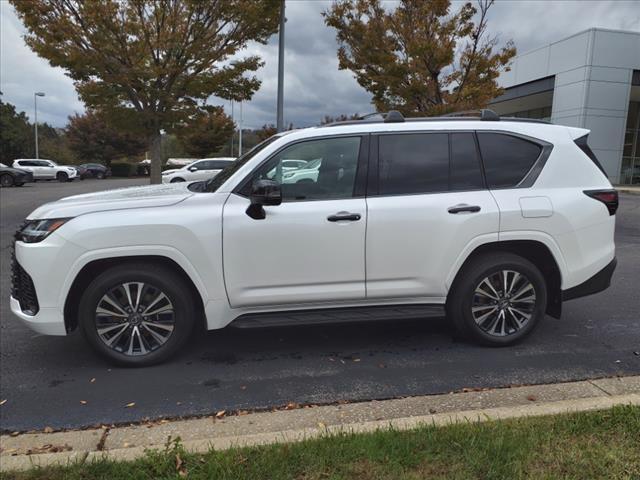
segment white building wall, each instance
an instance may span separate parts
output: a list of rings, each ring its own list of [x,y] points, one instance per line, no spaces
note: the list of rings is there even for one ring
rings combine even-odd
[[[622,152],[633,70],[640,69],[640,33],[597,29],[591,29],[516,57],[512,64],[512,70],[500,76],[500,85],[506,88],[554,75],[555,81],[551,119],[554,123],[591,129],[589,143],[613,182],[618,183],[622,158]]]

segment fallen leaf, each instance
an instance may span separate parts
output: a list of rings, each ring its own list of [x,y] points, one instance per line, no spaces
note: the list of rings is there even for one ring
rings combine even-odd
[[[225,416],[226,412],[225,410],[220,410],[222,411],[218,411],[215,415],[215,418],[221,419],[222,418]]]
[[[96,379],[97,378],[91,378],[90,383],[95,383]]]
[[[127,404],[124,406],[127,408],[129,408],[133,407],[137,404],[134,402],[132,402]]]
[[[86,405],[87,403],[87,401],[85,400],[80,400],[80,405]]]
[[[356,358],[352,360],[355,362],[359,362],[362,360],[360,358]]]
[[[534,395],[528,395],[526,398],[527,400],[532,401],[536,401],[537,399],[538,398]]]
[[[175,403],[177,404],[175,405],[180,405],[183,403],[179,401]]]
[[[10,435],[11,437],[15,437],[19,435],[21,433],[17,431],[13,431],[15,432],[11,432]]]
[[[52,427],[48,426],[46,426],[43,430],[44,433],[52,433],[54,431]]]
[[[124,448],[129,448],[131,446],[129,442],[124,442],[123,445]]]
[[[5,405],[3,404],[7,403],[7,399],[4,399],[0,401],[0,406]]]
[[[176,471],[177,471],[179,475],[183,477],[187,475],[186,469],[185,469],[183,460],[181,458],[179,453],[177,453],[176,456]]]
[[[377,367],[382,368],[386,368],[386,365],[382,363],[381,363],[377,365],[379,366]]]
[[[298,404],[294,402],[290,402],[286,405],[285,409],[288,410],[292,410],[298,408]]]
[[[246,388],[246,385],[243,385],[239,388],[242,390],[246,390],[247,386]]]
[[[238,416],[242,416],[250,414],[249,413],[249,412],[245,410],[241,410],[237,412]]]
[[[317,424],[319,428],[324,428],[327,426],[322,422],[318,422]]]

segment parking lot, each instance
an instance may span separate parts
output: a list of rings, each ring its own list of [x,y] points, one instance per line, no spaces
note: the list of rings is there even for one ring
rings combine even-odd
[[[30,211],[43,203],[74,194],[146,183],[146,179],[79,180],[72,183],[44,182],[0,190],[1,257],[0,384],[0,428],[7,431],[123,423],[147,419],[208,414],[222,410],[266,409],[294,403],[313,404],[378,399],[513,385],[546,383],[640,373],[640,297],[637,283],[640,270],[640,195],[621,195],[616,234],[618,266],[611,288],[604,293],[566,303],[561,321],[548,317],[524,343],[514,347],[498,349],[484,348],[455,340],[445,319],[336,326],[275,328],[268,330],[241,330],[230,328],[198,336],[187,351],[166,364],[142,369],[116,369],[93,354],[78,333],[67,337],[43,337],[22,326],[9,310],[10,249],[13,233]]]

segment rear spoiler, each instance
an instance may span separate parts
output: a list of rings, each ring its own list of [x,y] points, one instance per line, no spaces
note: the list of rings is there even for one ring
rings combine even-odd
[[[575,141],[577,139],[589,135],[590,131],[589,129],[580,128],[574,127],[566,127],[571,139]]]

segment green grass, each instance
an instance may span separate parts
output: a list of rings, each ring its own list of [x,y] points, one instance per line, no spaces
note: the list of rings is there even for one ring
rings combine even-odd
[[[347,434],[295,443],[194,454],[185,453],[178,442],[172,442],[164,452],[149,452],[146,457],[132,462],[103,461],[0,475],[0,479],[83,479],[161,479],[184,478],[184,473],[190,479],[249,479],[264,480],[287,479],[311,480],[338,479],[423,479],[427,478],[458,479],[516,479],[520,478],[569,479],[640,479],[640,407],[625,406],[597,412],[435,427],[425,427],[409,431],[380,431],[369,434]],[[184,462],[182,476],[176,469],[176,456]]]

